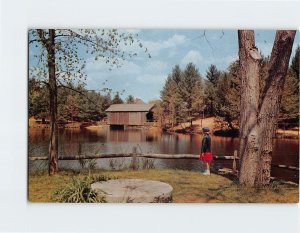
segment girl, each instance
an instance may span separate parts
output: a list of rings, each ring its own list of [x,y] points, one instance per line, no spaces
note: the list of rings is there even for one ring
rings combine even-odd
[[[205,171],[201,174],[206,175],[210,175],[210,163],[212,160],[213,159],[211,151],[211,139],[209,134],[209,130],[210,131],[208,127],[205,127],[201,130],[203,130],[204,136],[202,140],[201,153],[199,159],[204,162],[205,166]]]

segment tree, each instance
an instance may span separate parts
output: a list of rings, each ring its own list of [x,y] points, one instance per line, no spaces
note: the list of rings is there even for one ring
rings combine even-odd
[[[221,74],[221,72],[217,69],[215,65],[212,64],[208,69],[206,72],[205,89],[205,100],[204,100],[206,107],[205,107],[207,111],[210,115],[216,115],[216,97],[217,87],[217,83]]]
[[[156,106],[153,109],[153,117],[155,121],[159,123],[160,127],[161,126],[163,125],[164,115],[164,111],[162,105],[162,101],[160,100],[152,100],[148,102],[150,103],[148,104],[153,104]]]
[[[300,52],[300,48],[299,44],[296,50],[295,56],[293,57],[291,65],[291,69],[295,74],[295,76],[299,82],[299,64]]]
[[[166,117],[168,117],[169,121],[172,125],[172,128],[176,123],[176,114],[177,116],[176,108],[175,106],[177,101],[176,100],[178,97],[178,87],[176,83],[173,79],[171,75],[169,75],[161,92],[161,96],[162,102],[161,104],[163,109],[164,115]]]
[[[163,114],[164,118],[168,118],[170,124],[171,122],[172,126],[172,127],[179,122],[183,121],[185,112],[184,109],[183,100],[180,92],[180,88],[179,86],[182,80],[182,72],[179,66],[180,65],[175,65],[175,66],[172,70],[171,74],[168,75],[167,79],[163,88],[161,92],[161,99],[162,101],[161,106],[163,110]]]
[[[112,100],[112,104],[123,104],[123,101],[120,97],[119,92],[117,92]]]
[[[49,94],[49,110],[51,130],[49,144],[49,175],[55,174],[58,170],[58,148],[57,125],[57,98],[58,88],[65,87],[69,84],[75,81],[83,83],[86,78],[84,71],[86,61],[80,56],[84,51],[95,59],[119,67],[121,64],[121,60],[126,58],[126,54],[120,49],[120,45],[130,45],[135,42],[134,35],[126,33],[119,33],[116,29],[108,30],[98,30],[80,29],[76,30],[58,29],[36,29],[34,30],[29,30],[29,45],[33,46],[41,53],[37,56],[38,64],[34,67],[30,66],[30,71],[31,77],[37,77],[41,83],[47,87]],[[130,57],[136,54],[127,54]],[[139,47],[143,46],[140,42]]]
[[[126,99],[126,103],[129,104],[134,104],[135,103],[134,98],[132,95],[129,95]]]
[[[221,117],[227,122],[229,127],[231,130],[235,130],[233,123],[238,117],[239,113],[239,97],[238,90],[235,86],[235,84],[233,80],[234,79],[232,75],[230,73],[224,72],[219,78],[217,83],[215,97],[214,102],[215,112],[217,116]]]
[[[292,122],[298,122],[299,120],[299,45],[296,50],[295,55],[292,59],[292,61],[286,77],[286,80],[284,86],[281,105],[280,111],[280,115],[281,121],[283,121],[287,123]]]
[[[239,48],[240,70],[242,76],[241,89],[241,102],[240,125],[240,159],[241,163],[239,180],[241,184],[252,186],[262,186],[270,183],[270,177],[272,153],[272,139],[275,133],[277,121],[285,79],[287,72],[294,39],[295,35],[295,31],[277,31],[268,67],[268,74],[262,95],[261,102],[259,102],[259,65],[261,58],[257,48],[255,46],[254,31],[250,30],[238,30]]]
[[[207,80],[214,85],[216,85],[217,82],[219,77],[221,74],[221,73],[217,68],[215,65],[211,64],[207,71],[206,76]]]
[[[199,115],[204,105],[204,94],[202,82],[202,78],[199,73],[194,64],[190,63],[189,63],[183,72],[183,76],[179,85],[180,89],[179,90],[184,103],[184,110],[187,117],[186,117],[192,128],[192,122],[195,117]]]
[[[29,117],[39,117],[44,118],[50,114],[48,112],[49,106],[47,95],[48,96],[47,88],[43,86],[37,81],[34,79],[30,79],[28,85],[28,113]]]

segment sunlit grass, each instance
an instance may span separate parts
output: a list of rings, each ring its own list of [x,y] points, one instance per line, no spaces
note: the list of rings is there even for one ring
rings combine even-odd
[[[260,189],[240,187],[236,182],[219,175],[213,174],[209,176],[204,176],[197,172],[178,170],[153,170],[145,170],[101,171],[97,170],[91,171],[90,175],[99,175],[123,178],[130,178],[156,180],[169,183],[174,188],[173,193],[173,202],[178,203],[205,203],[209,202],[216,203],[245,203],[249,202],[260,203],[297,203],[299,200],[299,187],[280,183],[276,183],[265,188]],[[29,201],[36,202],[54,202],[53,195],[55,190],[63,188],[74,179],[82,179],[89,175],[86,173],[77,173],[69,171],[70,172],[62,172],[50,177],[45,173],[33,174],[29,175]]]

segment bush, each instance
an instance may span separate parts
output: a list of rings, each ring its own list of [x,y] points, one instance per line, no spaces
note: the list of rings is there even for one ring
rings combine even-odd
[[[91,184],[96,181],[99,181],[105,177],[103,176],[101,176],[96,177],[86,177],[83,179],[76,179],[72,178],[72,182],[65,187],[57,190],[53,193],[53,200],[57,202],[70,203],[94,203],[98,202],[103,203],[105,202],[105,197],[102,195],[100,195],[95,191],[91,189]],[[107,180],[110,178],[106,177],[104,178]]]

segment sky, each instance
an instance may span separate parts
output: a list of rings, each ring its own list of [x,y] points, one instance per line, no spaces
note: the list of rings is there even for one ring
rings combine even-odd
[[[141,42],[149,51],[151,58],[136,44],[129,46],[122,46],[122,49],[128,52],[136,52],[138,56],[122,61],[122,67],[110,69],[111,67],[100,60],[96,61],[87,55],[82,54],[83,58],[87,61],[86,70],[87,77],[86,84],[87,89],[94,89],[98,90],[103,88],[103,82],[107,80],[105,87],[111,88],[114,93],[125,90],[121,96],[124,100],[128,95],[132,95],[136,98],[142,99],[145,102],[160,98],[160,93],[167,77],[171,72],[173,67],[177,64],[183,69],[190,62],[194,63],[200,74],[204,78],[208,68],[212,63],[220,70],[226,70],[230,63],[234,61],[238,58],[238,45],[237,30],[217,30],[183,29],[178,30],[170,29],[126,29],[127,32],[137,33]],[[264,56],[270,55],[275,36],[275,30],[255,30],[255,35],[256,45]],[[29,48],[29,67],[34,66],[37,62],[33,56],[38,51],[33,48]],[[292,56],[294,55],[296,46],[299,44],[299,32],[297,32],[293,48]]]

